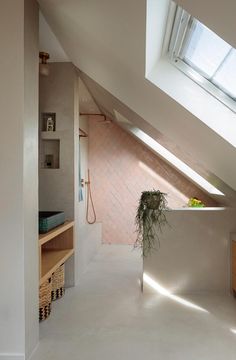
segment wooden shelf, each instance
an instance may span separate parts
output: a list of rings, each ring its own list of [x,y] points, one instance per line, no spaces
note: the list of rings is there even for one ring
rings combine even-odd
[[[40,285],[46,281],[58,267],[59,267],[74,253],[74,249],[70,249],[60,250],[62,249],[54,250],[46,249],[42,251],[41,258],[41,272]]]
[[[45,234],[40,234],[39,237],[39,245],[41,246],[45,243],[49,241],[67,230],[72,227],[74,226],[74,221],[66,221],[64,224],[59,226]]]
[[[52,273],[56,271],[66,260],[74,254],[74,221],[66,221],[64,224],[59,226],[45,234],[39,234],[39,281],[40,285],[44,283],[47,279],[51,277]]]

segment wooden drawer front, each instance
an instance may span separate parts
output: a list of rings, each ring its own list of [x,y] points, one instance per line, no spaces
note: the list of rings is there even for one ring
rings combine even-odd
[[[236,292],[236,275],[233,274],[232,277],[232,290],[233,288]]]
[[[236,277],[236,259],[234,256],[232,259],[232,275],[233,273]]]
[[[236,259],[236,241],[232,241],[232,257]]]

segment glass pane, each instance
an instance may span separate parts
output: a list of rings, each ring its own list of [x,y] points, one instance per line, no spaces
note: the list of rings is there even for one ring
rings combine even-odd
[[[196,69],[204,76],[208,78],[212,77],[215,72],[232,47],[228,44],[213,32],[198,21],[195,21],[192,34],[184,49],[183,58],[189,65]]]
[[[223,64],[217,72],[215,76],[213,78],[213,82],[222,90],[226,93],[230,95],[231,97],[236,98],[236,50],[232,48],[232,50],[225,60]]]

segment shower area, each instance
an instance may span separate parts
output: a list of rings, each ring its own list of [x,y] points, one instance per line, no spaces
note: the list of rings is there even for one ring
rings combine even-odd
[[[102,242],[102,223],[97,221],[96,205],[94,202],[94,186],[92,176],[92,170],[90,169],[89,158],[89,117],[86,115],[79,115],[79,142],[78,151],[79,155],[78,160],[79,167],[78,176],[78,235],[79,239],[78,260],[79,276],[86,271],[88,264],[97,252]]]
[[[110,121],[99,115],[80,115],[80,128],[88,137],[80,137],[81,163],[81,170],[83,198],[80,204],[84,214],[83,218],[87,229],[100,225],[102,243],[110,253],[126,249],[130,252],[137,236],[135,222],[136,213],[141,193],[148,190],[156,189],[167,194],[168,205],[173,211],[168,212],[168,221],[170,225],[165,232],[165,238],[161,240],[161,247],[159,252],[153,252],[152,256],[144,258],[143,265],[144,274],[148,273],[152,279],[156,279],[165,287],[176,293],[188,293],[194,291],[207,291],[211,289],[215,291],[227,291],[227,256],[225,247],[221,240],[224,236],[220,229],[227,229],[226,219],[228,215],[221,209],[217,203],[160,157],[122,127],[117,118]],[[189,209],[188,202],[191,197],[199,198],[207,206],[203,209]],[[207,277],[199,265],[199,259],[208,260],[203,264],[207,269]],[[153,290],[144,278],[143,292],[148,292]],[[215,218],[218,225],[216,230],[211,229],[211,225]],[[137,250],[137,264],[142,262]],[[216,256],[211,255],[212,247],[214,249]],[[92,220],[96,220],[95,224],[89,225]],[[93,205],[97,216],[94,216]],[[230,227],[226,232],[230,233]],[[233,219],[234,213],[230,215]]]
[[[98,106],[85,85],[79,77],[77,69],[70,63],[51,63],[49,76],[40,76],[39,174],[39,206],[41,211],[64,211],[66,220],[75,220],[75,242],[76,246],[75,257],[68,262],[68,286],[75,284],[81,273],[85,271],[88,264],[101,244],[130,245],[134,244],[136,238],[135,225],[136,210],[141,193],[146,190],[158,189],[168,194],[168,203],[172,209],[186,207],[189,198],[195,196],[199,198],[208,206],[214,206],[215,202],[202,191],[154,153],[124,128],[116,110],[110,111],[110,116],[106,116],[105,106]],[[48,123],[51,129],[46,129]]]
[[[84,84],[81,82],[82,94],[80,98],[80,204],[83,221],[87,224],[95,222],[102,225],[102,244],[114,244],[133,245],[136,239],[135,217],[138,204],[142,191],[157,189],[168,194],[168,203],[170,208],[175,209],[186,207],[190,197],[194,196],[199,198],[208,206],[215,206],[216,202],[154,153],[123,128],[117,119],[111,119],[100,113]]]
[[[216,206],[215,201],[151,150],[148,146],[141,142],[127,129],[122,124],[122,115],[116,110],[110,110],[108,117],[104,106],[97,106],[88,89],[79,77],[77,69],[70,63],[51,63],[49,76],[40,77],[39,174],[39,205],[40,211],[63,211],[65,215],[65,220],[74,222],[74,233],[75,253],[66,263],[66,287],[72,286],[79,283],[80,276],[85,272],[90,262],[102,244],[109,245],[114,245],[113,250],[117,249],[116,245],[132,246],[136,239],[135,217],[138,204],[142,191],[157,189],[167,194],[168,205],[172,209],[179,209],[186,208],[189,198],[196,197],[202,200],[206,206]]]

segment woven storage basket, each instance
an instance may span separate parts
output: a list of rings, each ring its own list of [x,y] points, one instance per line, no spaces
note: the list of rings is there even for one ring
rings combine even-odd
[[[40,287],[39,292],[39,320],[41,321],[47,319],[51,312],[51,301],[52,283],[51,278],[50,278],[44,282]]]
[[[52,277],[52,288],[51,297],[53,301],[58,299],[62,297],[64,295],[65,291],[65,271],[65,267],[63,263],[53,274]]]

